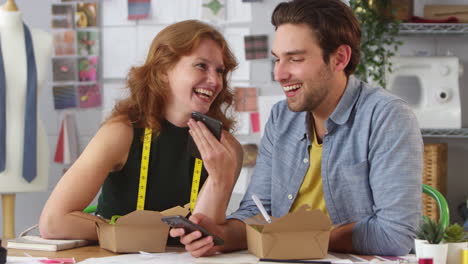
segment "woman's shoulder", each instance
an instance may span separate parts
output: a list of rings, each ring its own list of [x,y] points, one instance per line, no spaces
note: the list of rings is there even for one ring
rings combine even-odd
[[[134,130],[133,126],[129,121],[120,119],[111,119],[107,120],[103,123],[95,136],[92,141],[95,142],[95,149],[99,151],[99,153],[105,153],[111,161],[113,170],[120,167],[124,164],[127,159],[129,153],[130,147],[133,141],[134,134]]]
[[[118,119],[109,119],[104,122],[99,129],[96,135],[101,140],[105,142],[113,143],[117,144],[128,143],[132,142],[134,134],[134,128],[132,124],[128,120]]]

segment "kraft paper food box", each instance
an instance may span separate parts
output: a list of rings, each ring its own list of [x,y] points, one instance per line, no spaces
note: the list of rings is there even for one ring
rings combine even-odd
[[[145,210],[137,210],[132,212],[117,219],[113,225],[106,221],[96,221],[96,226],[100,247],[116,253],[127,253],[143,251],[154,253],[165,252],[169,229],[168,225],[161,221],[161,218],[165,216],[179,215],[186,216],[189,212],[188,207],[183,207],[177,206],[162,212]]]
[[[289,213],[282,217],[278,218],[272,217],[272,223],[268,224],[260,214],[248,219],[244,221],[246,224],[246,231],[248,247],[248,251],[260,258],[283,259],[304,259],[325,258],[328,252],[328,248],[331,226],[331,221],[326,215],[319,210],[307,210],[307,207],[303,207],[298,211],[293,213]]]

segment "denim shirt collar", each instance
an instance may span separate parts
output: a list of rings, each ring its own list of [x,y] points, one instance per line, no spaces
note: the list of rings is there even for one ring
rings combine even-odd
[[[337,125],[342,125],[346,123],[349,119],[356,103],[357,103],[361,89],[362,83],[352,75],[349,76],[347,85],[345,90],[338,104],[335,109],[327,120],[326,123],[327,131],[330,132]]]

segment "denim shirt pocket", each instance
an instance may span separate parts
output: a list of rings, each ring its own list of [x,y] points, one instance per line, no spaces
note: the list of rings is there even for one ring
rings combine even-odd
[[[359,217],[363,215],[367,215],[372,212],[373,200],[372,192],[371,188],[369,184],[369,168],[368,161],[366,160],[352,165],[345,165],[339,167],[339,171],[340,179],[344,180],[343,188],[342,192],[346,194],[344,207],[341,209],[348,210],[353,210],[353,212],[348,212],[354,215],[352,217]]]

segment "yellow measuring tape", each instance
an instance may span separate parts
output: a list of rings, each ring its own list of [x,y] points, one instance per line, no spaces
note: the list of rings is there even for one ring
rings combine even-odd
[[[137,203],[137,210],[144,210],[145,200],[146,195],[147,181],[149,162],[151,147],[152,130],[149,128],[145,128],[141,162],[140,173],[139,185]],[[192,180],[191,192],[190,199],[190,211],[194,212],[193,211],[197,200],[203,161],[200,159],[196,158],[194,168]]]

